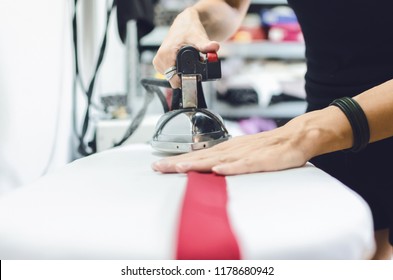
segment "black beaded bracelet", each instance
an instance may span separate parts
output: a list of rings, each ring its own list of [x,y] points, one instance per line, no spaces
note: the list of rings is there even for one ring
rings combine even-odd
[[[369,142],[370,138],[370,132],[367,118],[364,112],[358,103],[353,99],[349,97],[344,97],[339,99],[334,100],[330,105],[336,106],[341,109],[348,119],[352,128],[353,134],[353,145],[350,151],[354,152],[358,152],[366,147]]]

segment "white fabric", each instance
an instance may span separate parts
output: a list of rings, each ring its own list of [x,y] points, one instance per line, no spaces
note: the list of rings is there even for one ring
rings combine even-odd
[[[39,178],[45,172],[65,165],[70,160],[71,148],[70,142],[71,136],[71,94],[73,62],[71,44],[71,21],[68,1],[38,0],[34,1],[26,0],[17,1],[11,0],[1,0],[0,5],[0,151],[0,195]]]
[[[153,172],[149,164],[161,156],[146,145],[132,145],[100,153],[74,162],[26,187],[6,195],[0,199],[0,259],[173,259],[175,255],[178,221],[187,178],[184,174],[161,174]],[[337,181],[311,165],[300,168],[284,171],[227,177],[229,201],[229,216],[239,243],[242,259],[360,259],[370,257],[374,249],[372,221],[369,208],[362,199]]]
[[[304,167],[284,171],[227,177],[227,182],[230,199],[229,210],[233,226],[238,237],[243,259],[348,259],[369,258],[373,250],[373,226],[370,211],[367,205],[358,195],[324,172],[309,164]]]

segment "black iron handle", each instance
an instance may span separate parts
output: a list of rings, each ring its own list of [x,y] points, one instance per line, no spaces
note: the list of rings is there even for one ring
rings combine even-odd
[[[221,78],[221,63],[218,58],[216,53],[207,53],[206,58],[202,58],[198,50],[191,46],[186,46],[181,48],[178,52],[176,61],[177,73],[180,75],[184,74],[189,75],[198,75],[201,77],[201,81],[205,81],[214,80]]]

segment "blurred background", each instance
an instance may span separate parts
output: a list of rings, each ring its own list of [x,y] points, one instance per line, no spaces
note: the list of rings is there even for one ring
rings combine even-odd
[[[46,174],[58,169],[73,160],[112,148],[124,135],[143,104],[145,93],[138,80],[144,77],[163,78],[153,69],[152,60],[170,25],[178,13],[197,1],[187,0],[51,0],[21,1],[0,0],[0,195],[29,183]],[[222,43],[218,54],[222,62],[222,79],[203,85],[209,108],[218,113],[224,118],[232,135],[252,133],[268,130],[281,125],[305,111],[304,75],[305,69],[303,37],[295,16],[284,0],[254,0],[241,27],[228,41]],[[141,125],[122,145],[149,142],[156,122],[163,110],[160,103],[156,97],[149,106]]]

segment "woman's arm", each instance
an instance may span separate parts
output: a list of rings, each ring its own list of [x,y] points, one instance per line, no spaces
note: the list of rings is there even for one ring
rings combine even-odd
[[[153,64],[157,71],[164,74],[165,70],[175,65],[176,55],[179,49],[185,45],[190,45],[195,47],[200,51],[205,53],[210,52],[217,52],[220,44],[216,41],[221,41],[226,39],[232,35],[238,28],[241,23],[243,18],[247,11],[250,0],[201,0],[193,6],[186,9],[176,17],[167,35],[159,49],[153,61]],[[173,88],[178,88],[180,84],[179,78],[175,75],[170,81]]]
[[[172,157],[153,163],[153,169],[162,172],[186,172],[190,170],[203,171],[212,171],[224,175],[229,175],[285,169],[302,166],[310,159],[315,156],[339,150],[351,148],[353,144],[353,138],[352,129],[346,116],[340,109],[334,106],[328,106],[327,108],[307,113],[293,119],[283,126],[273,130],[252,135],[237,137],[208,149]],[[374,142],[388,137],[393,136],[393,79],[358,95],[354,98],[361,106],[367,117],[370,130],[370,142]]]
[[[212,40],[222,41],[229,38],[239,27],[246,13],[250,3],[250,0],[208,0],[204,1],[200,1],[194,5],[191,9],[195,9],[199,15],[200,21],[206,31],[208,37]]]
[[[358,102],[365,112],[369,123],[370,129],[370,142],[374,142],[388,137],[393,136],[393,80],[390,80],[359,95],[353,98]]]

